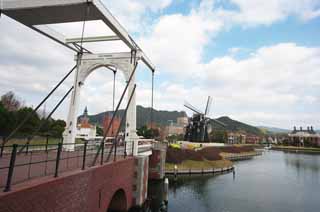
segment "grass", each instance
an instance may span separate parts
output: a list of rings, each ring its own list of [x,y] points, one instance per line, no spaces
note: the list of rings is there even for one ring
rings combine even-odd
[[[205,169],[220,168],[224,168],[232,166],[233,164],[231,161],[227,160],[222,160],[210,161],[206,160],[202,161],[198,161],[186,160],[187,161],[184,161],[180,164],[165,163],[165,167],[167,170],[171,170],[174,169],[174,166],[177,165],[178,169]]]
[[[35,137],[31,140],[30,145],[40,145],[38,146],[46,145],[46,138],[44,137]],[[6,146],[10,146],[14,144],[23,145],[27,143],[27,139],[10,139],[6,144]],[[62,141],[61,140],[60,138],[49,138],[48,140],[48,144],[51,145],[57,144]],[[77,138],[75,142],[77,144],[82,144],[85,142],[82,140]]]
[[[45,145],[46,143],[46,138],[42,137],[36,137],[31,140],[30,145]],[[9,140],[6,144],[7,145],[11,145],[15,144],[22,145],[27,143],[27,139],[13,139]],[[62,139],[56,138],[49,138],[48,140],[48,144],[58,144],[61,140]]]

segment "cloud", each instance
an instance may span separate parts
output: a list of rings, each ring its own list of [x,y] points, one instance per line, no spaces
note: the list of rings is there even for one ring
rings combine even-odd
[[[203,55],[204,48],[208,43],[223,27],[223,22],[217,19],[211,18],[207,16],[208,10],[207,3],[203,3],[197,8],[192,10],[189,15],[176,14],[161,16],[152,27],[152,32],[145,37],[143,37],[140,41],[142,47],[150,56],[157,66],[159,70],[176,74],[181,78],[193,76],[200,76],[198,73],[198,69],[200,68]]]
[[[213,117],[228,115],[254,124],[269,123],[278,126],[287,126],[291,128],[292,122],[309,122],[316,123],[319,119],[320,96],[316,91],[320,89],[319,76],[319,47],[307,47],[292,43],[282,43],[253,50],[247,58],[238,59],[234,56],[243,49],[234,46],[224,57],[208,58],[204,61],[206,47],[214,43],[219,33],[235,26],[246,28],[264,25],[268,26],[280,21],[285,21],[288,17],[293,16],[303,21],[307,21],[320,16],[319,1],[313,0],[272,0],[268,1],[236,0],[224,1],[232,4],[231,9],[221,6],[220,1],[204,0],[185,13],[177,13],[163,14],[164,10],[172,5],[173,0],[155,1],[131,0],[113,0],[104,2],[111,11],[130,32],[134,34],[142,48],[156,65],[157,69],[161,74],[156,76],[163,77],[160,84],[156,85],[155,100],[156,109],[183,110],[184,99],[188,101],[200,109],[204,108],[207,94],[214,97],[212,112]],[[36,104],[74,64],[73,53],[44,37],[4,16],[0,20],[1,31],[0,36],[0,70],[1,74],[0,83],[0,93],[13,90],[29,103]],[[89,77],[83,90],[80,111],[84,105],[88,105],[90,113],[97,113],[111,108],[112,90],[112,74],[99,71]],[[150,107],[151,90],[149,85],[138,83],[137,103]],[[67,25],[61,28],[67,33],[78,36],[82,25],[74,26]],[[72,83],[72,77],[52,100],[56,102]],[[92,33],[103,32],[99,24],[87,24],[88,30]],[[58,118],[65,116],[68,100],[57,113]],[[123,78],[117,79],[118,92],[124,88]],[[107,51],[110,47],[97,46],[99,51]],[[113,49],[123,49],[116,44],[112,44]],[[52,107],[54,103],[50,103],[47,108]]]
[[[127,29],[132,32],[144,31],[144,28],[146,28],[150,19],[146,14],[151,13],[156,13],[160,12],[167,7],[171,5],[172,0],[154,0],[150,1],[138,0],[110,0],[112,1],[102,0],[105,4],[110,10],[125,27]]]
[[[230,15],[234,22],[251,26],[263,24],[264,25],[269,25],[275,22],[282,21],[290,16],[296,16],[300,19],[304,21],[312,19],[318,17],[320,14],[319,8],[320,4],[319,0],[272,0],[266,1],[258,0],[230,0],[231,3],[237,6],[238,11],[233,11]]]

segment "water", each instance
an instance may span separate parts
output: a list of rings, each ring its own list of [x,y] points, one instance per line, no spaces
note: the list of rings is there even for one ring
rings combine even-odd
[[[255,212],[316,212],[320,211],[320,155],[296,154],[277,151],[270,151],[254,159],[235,163],[236,171],[235,178],[232,173],[218,176],[192,177],[188,177],[180,178],[175,184],[172,180],[170,183],[168,211],[173,212]],[[161,184],[155,183],[150,186],[150,196],[154,198],[152,205],[152,212],[159,211],[159,205],[161,201],[161,192],[162,188]]]

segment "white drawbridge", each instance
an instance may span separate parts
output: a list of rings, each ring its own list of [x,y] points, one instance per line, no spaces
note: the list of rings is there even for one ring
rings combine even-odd
[[[75,52],[75,59],[77,63],[69,109],[66,129],[64,133],[64,143],[69,143],[74,144],[76,132],[77,118],[81,89],[86,79],[92,72],[101,67],[105,67],[122,71],[126,79],[125,80],[129,83],[127,95],[130,96],[133,90],[135,83],[135,69],[138,61],[142,61],[153,73],[156,69],[138,45],[134,41],[123,27],[119,23],[105,6],[98,0],[2,0],[2,5],[1,12],[32,29],[42,34]],[[137,155],[138,148],[131,148],[134,143],[136,147],[138,138],[136,134],[136,102],[134,93],[130,102],[127,113],[126,124],[126,140],[128,147],[128,151],[133,150],[133,154]],[[113,42],[111,41],[121,41],[129,48],[129,52],[115,52],[102,54],[98,54],[93,51],[83,47],[83,43]],[[67,37],[49,27],[53,24],[73,23],[74,22],[83,22],[83,29],[81,37]],[[105,35],[89,37],[84,37],[84,27],[86,21],[99,21],[103,22],[113,33],[110,35]],[[67,145],[63,148],[70,151],[74,150],[75,145]],[[128,80],[131,76],[131,81]]]

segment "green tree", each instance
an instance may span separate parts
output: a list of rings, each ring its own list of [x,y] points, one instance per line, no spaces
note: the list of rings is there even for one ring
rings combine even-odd
[[[102,128],[98,126],[96,127],[97,133],[98,136],[103,136],[104,133]]]
[[[137,134],[140,136],[144,136],[143,137],[148,139],[153,138],[159,137],[160,133],[158,129],[155,129],[147,128],[147,126],[145,125],[141,127],[137,130]]]
[[[59,119],[55,121],[53,121],[53,122],[50,128],[50,129],[49,133],[54,137],[61,138],[66,126],[66,122],[63,120],[59,120]]]
[[[34,133],[39,126],[40,124],[40,120],[38,114],[34,113],[33,114],[33,109],[29,107],[24,107],[15,112],[16,122],[15,127],[17,127],[25,118],[31,114],[30,118],[24,124],[20,129],[17,134],[17,135],[24,136],[30,135]]]

